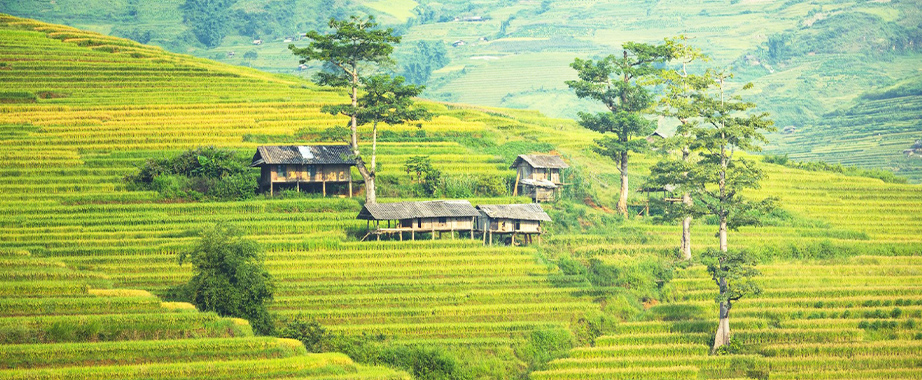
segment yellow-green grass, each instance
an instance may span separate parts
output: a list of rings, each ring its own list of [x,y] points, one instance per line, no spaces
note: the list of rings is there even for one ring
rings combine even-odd
[[[733,339],[742,344],[743,352],[734,355],[708,356],[716,325],[716,305],[713,301],[715,286],[700,267],[682,271],[674,282],[676,301],[651,308],[643,321],[619,323],[615,334],[597,339],[595,347],[579,348],[571,351],[569,358],[553,361],[546,372],[535,373],[535,378],[547,378],[563,371],[577,377],[590,376],[601,368],[617,368],[628,376],[641,376],[652,367],[689,366],[699,378],[756,377],[762,376],[812,378],[866,378],[876,371],[887,374],[888,378],[913,379],[918,367],[918,338],[922,328],[916,322],[922,315],[922,288],[913,285],[922,273],[922,259],[915,257],[856,257],[846,260],[763,265],[758,280],[765,292],[736,302],[731,310],[731,327],[734,332]]]
[[[320,112],[321,105],[343,101],[343,95],[304,82],[155,51],[150,58],[135,58],[47,38],[45,32],[10,30],[10,23],[55,31],[54,26],[9,18],[0,18],[16,43],[0,38],[0,62],[10,62],[12,70],[0,70],[0,82],[31,93],[50,91],[68,96],[0,106],[0,154],[5,166],[0,172],[0,250],[27,249],[70,265],[62,267],[32,258],[22,271],[0,271],[0,294],[48,295],[46,300],[7,301],[10,325],[21,322],[32,333],[59,322],[109,321],[108,317],[88,315],[114,302],[131,306],[117,320],[131,321],[151,315],[152,298],[123,296],[86,302],[85,316],[75,317],[80,308],[59,298],[85,290],[81,282],[161,292],[188,279],[192,269],[175,265],[176,253],[195,243],[194,231],[207,223],[224,222],[235,226],[266,248],[267,267],[279,282],[277,302],[270,306],[284,321],[301,313],[317,319],[333,332],[381,334],[401,344],[436,344],[450,346],[509,347],[534,329],[564,328],[588,311],[601,308],[591,298],[574,295],[588,285],[577,276],[564,276],[543,258],[565,253],[580,259],[622,260],[638,252],[665,251],[677,246],[679,227],[631,219],[622,224],[639,235],[625,241],[623,235],[554,235],[554,224],[543,248],[485,247],[463,235],[443,240],[356,242],[366,225],[354,219],[361,206],[357,199],[256,199],[242,202],[164,203],[155,193],[128,191],[122,179],[146,159],[164,157],[201,145],[215,145],[251,153],[259,143],[247,140],[246,135],[293,135],[304,129],[315,131],[346,122]],[[861,345],[865,333],[857,327],[864,315],[880,308],[862,303],[875,295],[903,295],[903,322],[919,310],[915,288],[897,289],[918,280],[913,261],[894,263],[888,254],[917,255],[922,231],[922,193],[918,186],[886,184],[879,180],[803,171],[765,164],[767,179],[753,197],[775,196],[796,221],[776,226],[745,228],[730,235],[732,246],[780,252],[811,245],[837,250],[855,246],[882,257],[862,258],[826,274],[823,267],[781,263],[766,268],[766,295],[801,287],[814,287],[818,293],[799,294],[791,308],[771,298],[746,300],[736,307],[745,341],[776,345],[797,339],[815,345],[833,339]],[[413,155],[429,155],[437,167],[462,173],[514,176],[504,159],[452,140],[490,136],[500,143],[511,141],[548,142],[582,172],[598,206],[612,208],[617,190],[617,172],[613,163],[590,150],[598,135],[579,129],[573,121],[548,119],[533,112],[426,103],[439,116],[422,126],[429,136],[444,137],[442,142],[380,142],[382,173],[407,180],[400,162]],[[701,311],[691,319],[705,326],[713,315],[709,281],[698,267],[673,280],[678,305]],[[651,332],[635,339],[649,343],[663,341],[705,348],[711,331],[697,327],[697,332],[656,332],[663,324],[634,325]],[[2,54],[6,48],[23,58],[31,41],[50,50],[22,72]],[[799,325],[791,315],[810,303],[815,297],[842,297],[818,310],[814,324]],[[723,361],[706,358],[692,364],[660,364],[663,376],[697,374],[697,368]],[[714,226],[700,223],[692,230],[696,252],[715,245]],[[633,156],[631,183],[640,184],[655,157]],[[191,312],[155,312],[184,319],[177,327],[198,323]],[[587,372],[604,379],[619,372],[607,366]],[[575,376],[572,368],[560,368],[539,376]],[[522,202],[511,198],[473,199],[475,203]],[[826,321],[850,308],[860,315]],[[417,127],[383,126],[382,130],[412,131]],[[636,347],[626,342],[602,338],[617,347]],[[113,68],[108,77],[91,73],[105,67]],[[43,315],[43,306],[65,315]],[[24,291],[20,283],[36,283],[34,290]],[[42,80],[45,73],[69,80]],[[633,195],[630,203],[641,205],[644,197]],[[561,212],[556,205],[547,204],[552,215]],[[132,73],[131,63],[144,69]],[[745,308],[747,302],[766,307]]]
[[[243,378],[270,378],[295,375],[305,378],[354,378],[405,379],[407,375],[382,368],[358,366],[342,354],[308,354],[300,341],[267,337],[254,337],[246,320],[219,317],[212,313],[199,313],[189,304],[165,303],[144,290],[95,288],[104,284],[76,280],[48,282],[24,278],[0,277],[0,288],[5,290],[0,307],[0,379],[70,378]],[[50,272],[63,269],[74,271],[62,262],[32,257],[23,251],[3,251],[0,261],[0,272]],[[240,368],[246,368],[245,375],[241,375]]]

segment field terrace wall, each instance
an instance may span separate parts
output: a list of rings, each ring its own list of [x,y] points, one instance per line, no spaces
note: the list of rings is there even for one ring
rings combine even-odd
[[[434,240],[436,232],[451,232],[453,237],[455,231],[468,231],[472,240],[474,236],[475,220],[480,214],[467,200],[438,200],[436,201],[406,202],[386,203],[369,203],[363,207],[357,218],[368,221],[366,226],[369,230],[369,234],[375,234],[379,240],[381,234],[398,234],[402,240],[404,232],[409,232],[411,239],[415,240],[415,233],[431,233]],[[374,230],[371,229],[370,221],[375,221]],[[386,222],[387,227],[382,227],[380,222]],[[390,226],[392,221],[395,221],[394,226]]]
[[[553,201],[559,193],[559,189],[564,185],[561,174],[562,170],[570,167],[564,162],[560,156],[554,155],[531,154],[529,155],[519,155],[510,167],[517,171],[514,195],[520,194],[531,197],[535,202],[542,202]]]
[[[251,166],[261,168],[261,174],[259,184],[261,191],[267,191],[273,196],[276,187],[286,186],[291,187],[300,192],[303,184],[304,189],[310,191],[319,186],[324,196],[327,196],[327,184],[348,184],[348,196],[353,196],[353,186],[351,169],[356,163],[351,148],[347,145],[313,145],[311,146],[259,146],[253,157]]]

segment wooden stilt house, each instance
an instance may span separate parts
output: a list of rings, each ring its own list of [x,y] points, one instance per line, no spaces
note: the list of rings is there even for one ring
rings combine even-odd
[[[488,241],[492,242],[492,235],[511,235],[513,243],[517,234],[525,235],[525,242],[530,243],[534,235],[539,235],[543,233],[541,222],[551,222],[551,219],[538,203],[526,204],[484,205],[476,206],[480,213],[477,222],[477,228],[484,233],[484,242]]]
[[[472,240],[475,232],[475,220],[480,214],[467,200],[438,200],[432,201],[385,203],[370,203],[364,205],[357,218],[368,221],[367,225],[369,232],[365,237],[374,234],[379,239],[381,234],[399,234],[401,240],[408,233],[414,241],[417,233],[432,233],[431,239],[435,238],[436,233],[451,232],[454,238],[454,232],[469,232]]]
[[[531,154],[529,155],[519,155],[509,168],[517,170],[516,181],[513,195],[524,195],[529,196],[536,202],[554,201],[564,183],[561,171],[569,167],[559,155]]]
[[[352,197],[353,189],[351,167],[356,164],[349,145],[312,145],[310,146],[259,146],[252,160],[251,167],[261,167],[261,176],[259,182],[260,191],[267,191],[271,194],[284,189],[288,189],[300,191],[321,192],[326,196],[330,187],[347,188],[348,195]]]

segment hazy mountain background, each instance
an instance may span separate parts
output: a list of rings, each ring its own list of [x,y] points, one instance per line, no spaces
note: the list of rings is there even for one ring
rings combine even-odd
[[[136,0],[84,0],[20,1],[0,0],[0,12],[68,25],[157,45],[165,49],[273,72],[308,76],[316,66],[301,67],[287,49],[288,43],[306,44],[297,37],[311,29],[324,29],[329,18],[369,13],[404,36],[393,70],[429,87],[424,97],[440,101],[534,109],[553,117],[572,118],[578,111],[592,109],[595,105],[577,100],[563,82],[576,76],[568,65],[576,57],[597,57],[617,52],[624,41],[656,42],[682,33],[712,57],[711,66],[732,66],[738,82],[754,82],[757,90],[748,97],[770,112],[780,128],[765,151],[786,154],[798,160],[815,160],[892,170],[916,183],[922,181],[922,158],[905,155],[922,133],[922,1],[853,0],[781,1],[759,0],[699,1],[577,0],[571,1],[361,0],[170,0],[153,2]]]

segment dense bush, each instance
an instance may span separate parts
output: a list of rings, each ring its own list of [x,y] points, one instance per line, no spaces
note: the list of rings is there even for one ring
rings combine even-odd
[[[197,200],[203,199],[226,200],[242,200],[256,196],[258,172],[248,167],[248,160],[237,156],[234,151],[224,150],[213,147],[200,147],[193,150],[188,150],[175,157],[166,159],[150,159],[140,169],[138,173],[126,176],[126,180],[131,188],[158,191],[163,198]]]
[[[273,329],[273,318],[269,313],[266,304],[272,301],[275,288],[273,277],[262,267],[264,258],[257,243],[244,238],[234,229],[221,225],[216,225],[201,232],[201,239],[191,250],[180,253],[179,264],[190,263],[194,266],[193,275],[189,282],[174,289],[171,298],[193,303],[202,311],[213,311],[223,316],[240,317],[248,320],[256,333],[269,334]]]
[[[541,370],[545,369],[547,363],[555,359],[565,356],[574,344],[574,339],[573,335],[569,330],[563,329],[539,329],[531,332],[527,340],[522,344],[515,348],[516,355],[521,360],[527,364],[529,372],[537,370]]]

